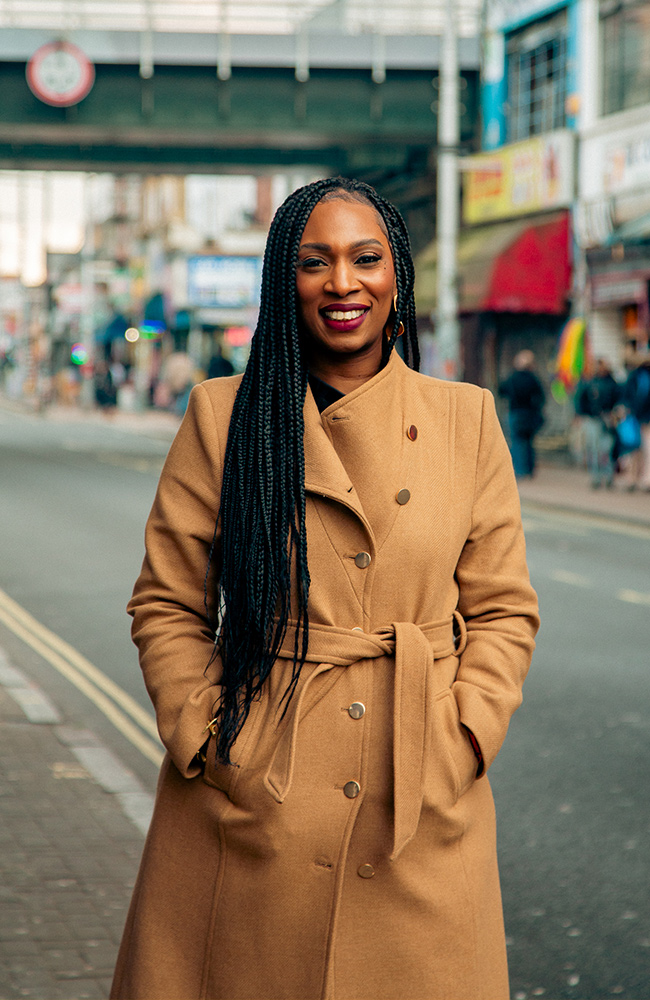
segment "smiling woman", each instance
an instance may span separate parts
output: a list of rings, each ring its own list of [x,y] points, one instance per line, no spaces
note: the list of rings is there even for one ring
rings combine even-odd
[[[366,203],[337,197],[335,192],[315,207],[307,221],[298,252],[296,286],[299,304],[301,330],[304,334],[307,363],[313,375],[344,392],[364,382],[379,371],[383,353],[382,346],[397,289],[392,253],[386,231],[376,210]]]
[[[501,746],[529,664],[538,623],[536,599],[528,579],[516,484],[491,394],[475,386],[443,382],[419,375],[411,256],[405,227],[397,211],[364,184],[334,177],[295,191],[275,215],[265,253],[259,321],[244,377],[214,379],[196,387],[163,471],[147,528],[145,560],[129,606],[140,660],[167,754],[116,971],[112,997],[136,1000],[507,1000],[509,993],[496,854],[494,808],[486,772]],[[401,335],[404,359],[393,349]]]

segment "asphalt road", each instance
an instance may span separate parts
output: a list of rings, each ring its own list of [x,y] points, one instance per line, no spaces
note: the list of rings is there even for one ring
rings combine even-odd
[[[513,720],[507,741],[491,772],[499,823],[499,849],[510,960],[513,1000],[576,998],[585,1000],[614,997],[650,999],[650,682],[650,530],[532,511],[525,519],[532,579],[540,595],[543,625],[521,708]],[[168,442],[96,424],[53,423],[39,418],[0,412],[0,588],[42,623],[71,644],[149,710],[123,610],[143,555],[143,528]],[[157,771],[73,685],[31,654],[26,658],[37,681],[80,722],[88,720],[152,789]],[[20,658],[21,640],[8,636],[13,655]]]
[[[602,998],[619,996],[644,1000],[650,997],[650,697],[650,531],[601,524],[577,517],[533,514],[525,518],[531,576],[539,594],[543,622],[521,709],[514,717],[507,740],[491,772],[499,820],[499,847],[513,998],[548,997]]]

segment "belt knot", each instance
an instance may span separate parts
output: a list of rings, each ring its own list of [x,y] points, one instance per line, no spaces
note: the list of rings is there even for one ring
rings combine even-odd
[[[310,625],[307,661],[318,664],[296,693],[289,720],[272,756],[264,781],[265,788],[281,804],[290,791],[293,775],[299,725],[307,691],[317,676],[336,666],[349,666],[362,659],[372,659],[387,655],[395,657],[393,740],[394,772],[394,834],[391,860],[395,859],[416,833],[422,806],[426,740],[427,675],[436,659],[462,654],[467,638],[465,622],[457,610],[448,619],[430,624],[394,623],[373,633],[322,625]],[[289,626],[279,655],[292,659],[296,634],[295,626]]]

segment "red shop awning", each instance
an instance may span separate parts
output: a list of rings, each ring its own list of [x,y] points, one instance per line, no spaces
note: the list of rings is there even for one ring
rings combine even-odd
[[[459,310],[466,313],[479,312],[531,313],[560,315],[566,312],[571,278],[570,227],[568,210],[536,217],[465,229],[460,233],[458,250]],[[419,314],[434,312],[436,307],[436,278],[437,250],[434,241],[416,259],[416,302]]]

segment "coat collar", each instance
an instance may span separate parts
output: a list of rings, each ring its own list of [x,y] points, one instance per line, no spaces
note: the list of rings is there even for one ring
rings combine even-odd
[[[362,421],[366,427],[381,426],[391,408],[390,403],[394,400],[395,392],[399,393],[404,375],[410,371],[394,349],[386,366],[372,378],[325,409],[321,415],[319,411],[310,388],[308,387],[304,409],[305,490],[336,500],[346,505],[366,521],[364,512],[349,475],[334,445],[332,432],[335,422],[352,419]]]

